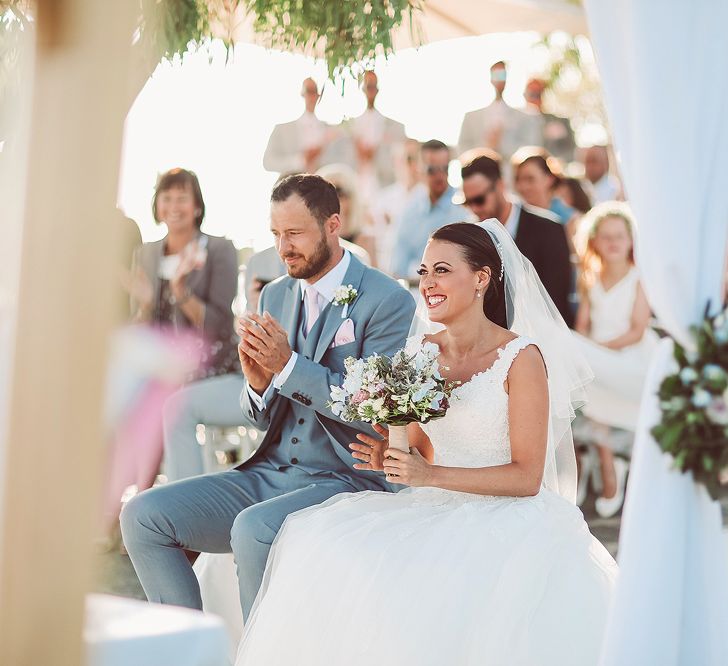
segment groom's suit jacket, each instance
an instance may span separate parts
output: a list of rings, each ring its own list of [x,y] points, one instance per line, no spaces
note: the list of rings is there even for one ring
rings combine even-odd
[[[326,404],[330,399],[330,387],[343,384],[345,358],[350,356],[361,358],[376,353],[390,356],[404,345],[415,310],[414,300],[409,292],[383,273],[365,266],[352,255],[343,283],[357,289],[356,299],[349,304],[346,319],[353,321],[354,341],[332,346],[338,330],[346,321],[342,318],[343,306],[330,303],[325,307],[308,335],[303,337],[304,311],[299,280],[284,276],[266,285],[261,293],[259,311],[268,311],[288,332],[289,343],[298,356],[292,371],[280,388],[269,397],[265,409],[260,410],[251,399],[246,386],[241,395],[241,406],[251,421],[267,432],[256,454],[237,469],[243,469],[265,459],[280,468],[299,467],[313,474],[324,472],[351,479],[357,488],[391,489],[382,473],[353,470],[355,461],[348,447],[360,432],[376,435],[369,425],[360,422],[347,423],[334,416]]]

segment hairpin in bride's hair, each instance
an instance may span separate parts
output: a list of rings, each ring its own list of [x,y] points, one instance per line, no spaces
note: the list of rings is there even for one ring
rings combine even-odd
[[[502,283],[504,275],[504,270],[503,249],[501,243],[495,240],[494,244],[499,255],[501,262],[501,267],[500,271],[499,280]]]

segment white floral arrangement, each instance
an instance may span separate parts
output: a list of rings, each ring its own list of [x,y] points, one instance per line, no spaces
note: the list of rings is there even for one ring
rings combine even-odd
[[[693,348],[687,349],[675,342],[673,350],[678,369],[663,380],[658,393],[663,420],[652,429],[652,434],[663,450],[673,456],[675,467],[685,472],[691,471],[696,482],[704,484],[713,498],[728,494],[728,311],[724,310],[714,317],[706,316],[701,324],[692,328]]]
[[[337,306],[344,306],[342,311],[341,318],[345,319],[348,313],[349,305],[355,300],[358,295],[358,291],[350,284],[348,285],[342,285],[336,288],[334,294],[333,303]]]
[[[361,360],[350,357],[345,360],[345,378],[342,386],[331,386],[331,401],[327,404],[335,415],[348,422],[357,421],[398,426],[413,422],[425,423],[432,419],[444,416],[449,407],[452,391],[457,384],[444,379],[440,373],[438,359],[439,347],[432,343],[420,344],[419,339],[411,339],[404,348],[396,352],[392,358],[377,354]]]

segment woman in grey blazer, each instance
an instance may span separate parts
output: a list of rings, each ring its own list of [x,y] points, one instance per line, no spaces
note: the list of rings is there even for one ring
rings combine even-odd
[[[239,381],[240,368],[233,322],[232,304],[237,292],[238,266],[236,249],[229,240],[204,234],[199,230],[206,211],[198,179],[193,172],[177,168],[162,175],[158,181],[152,203],[153,219],[167,227],[168,233],[163,240],[142,245],[134,252],[132,274],[128,286],[131,293],[133,321],[172,332],[193,332],[201,348],[193,353],[202,359],[199,369],[186,376],[187,388],[201,386],[213,382]],[[169,432],[185,405],[175,412],[159,406],[158,424],[149,424],[143,444],[139,444],[139,434],[124,423],[114,435],[114,444],[110,459],[111,481],[107,486],[107,516],[109,528],[113,526],[119,510],[121,489],[132,483],[141,491],[152,486],[162,460],[163,440],[154,434],[159,431]],[[142,391],[134,399],[141,402],[147,400],[147,394]],[[239,389],[231,394],[236,402]],[[165,472],[171,465],[165,461]]]
[[[237,352],[237,339],[234,334],[232,304],[237,292],[238,266],[236,250],[230,240],[205,234],[199,231],[206,211],[199,183],[195,173],[177,168],[161,175],[151,204],[155,220],[166,225],[168,232],[165,239],[140,246],[134,256],[132,296],[132,310],[135,321],[170,327],[175,330],[190,329],[201,333],[203,341],[203,365],[194,378],[198,379],[239,371]]]

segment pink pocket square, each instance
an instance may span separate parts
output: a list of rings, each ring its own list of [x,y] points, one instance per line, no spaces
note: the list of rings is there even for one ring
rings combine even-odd
[[[334,340],[331,346],[332,348],[356,341],[354,329],[354,324],[352,319],[348,318],[342,322],[335,335]]]

